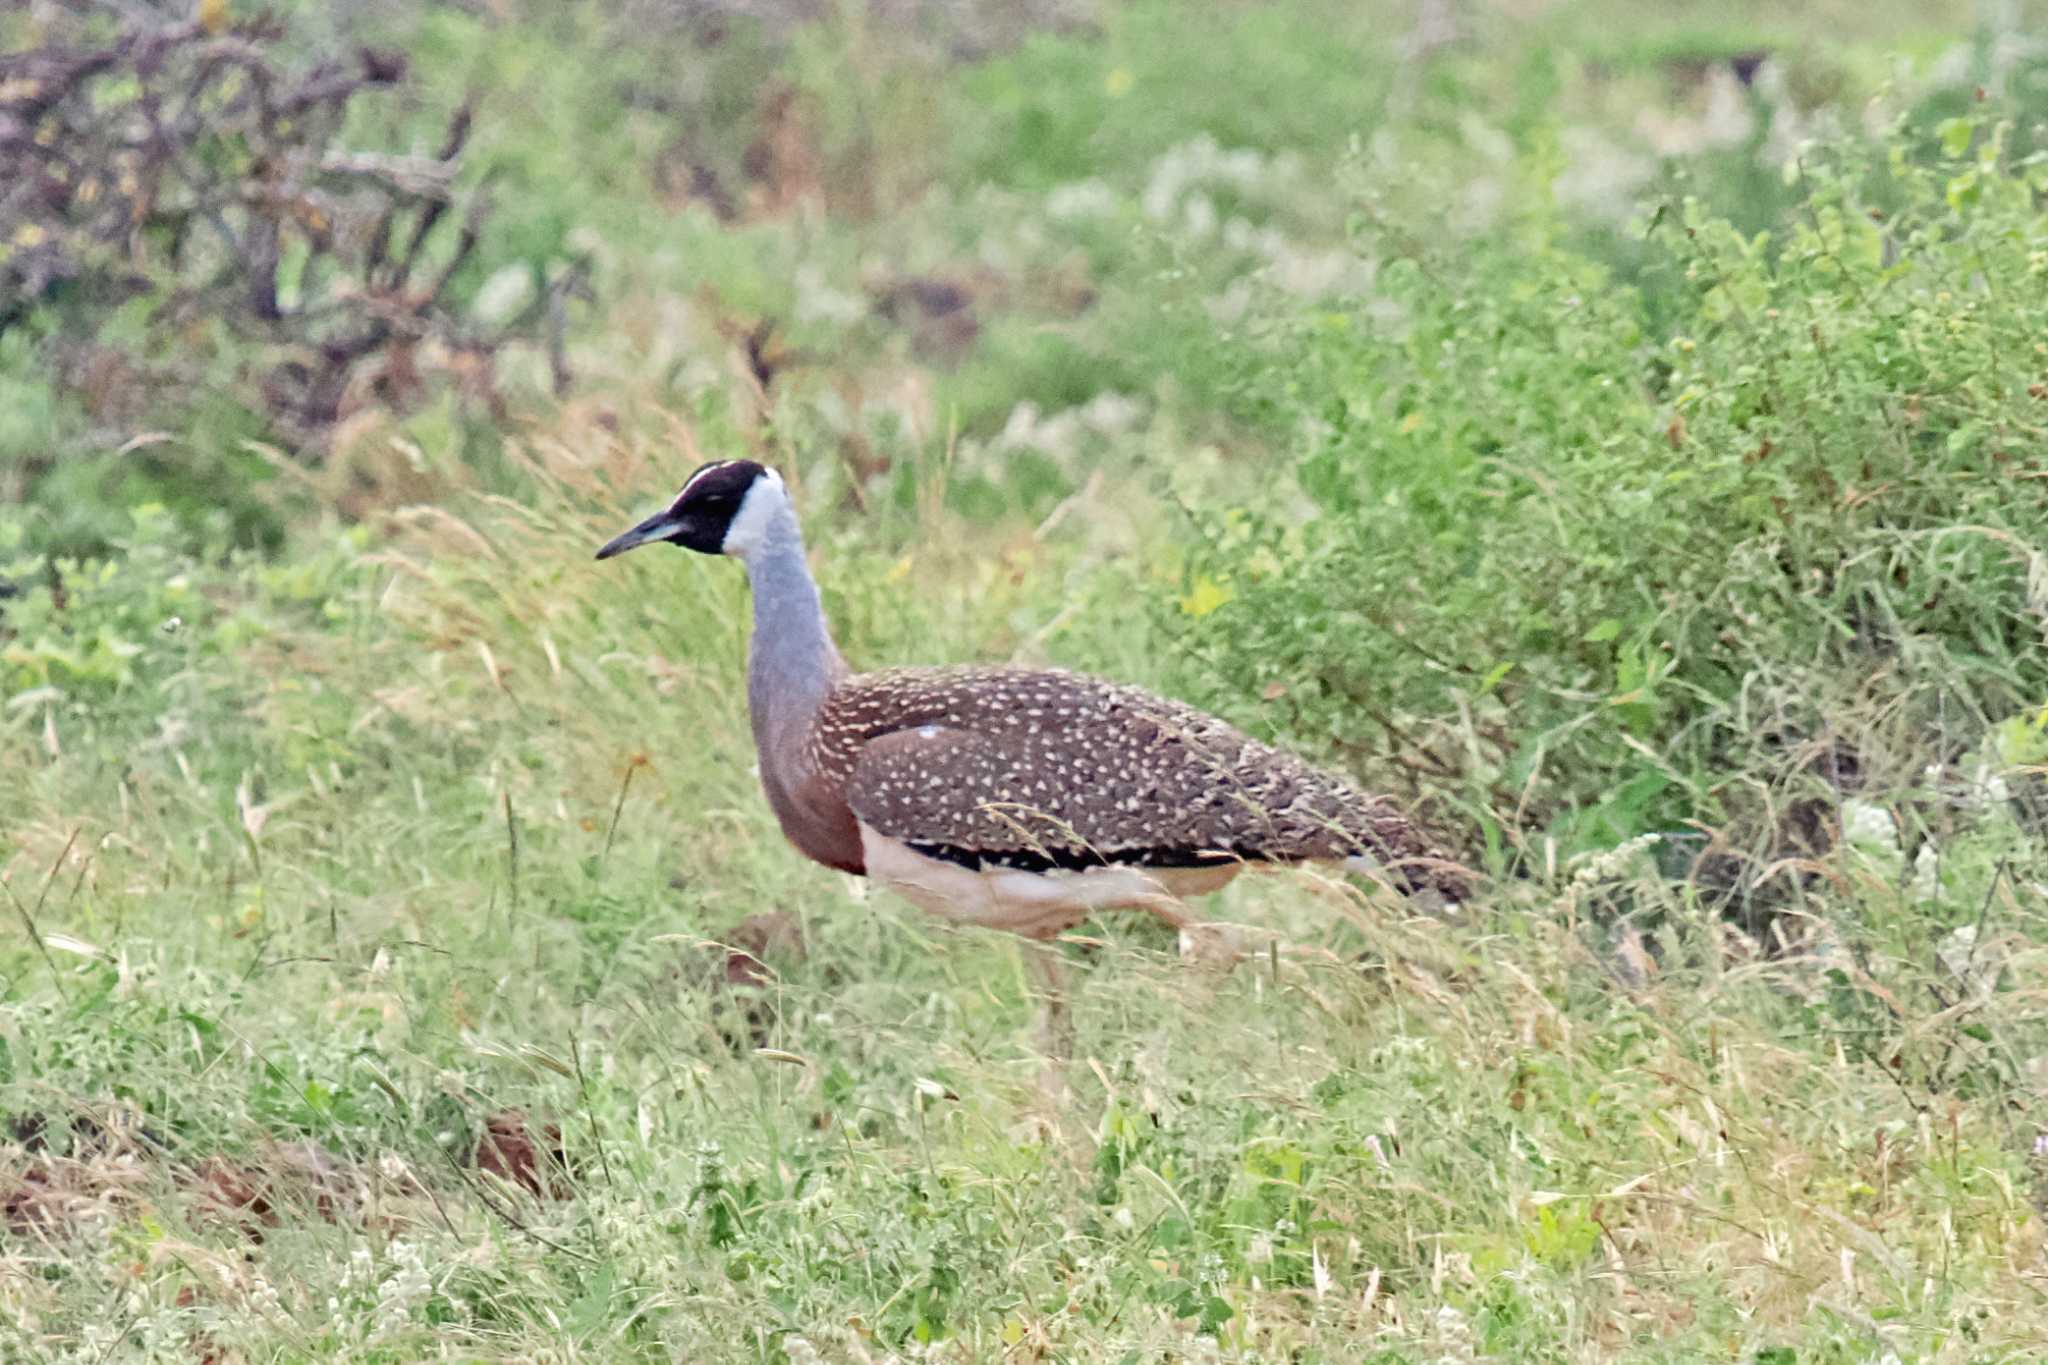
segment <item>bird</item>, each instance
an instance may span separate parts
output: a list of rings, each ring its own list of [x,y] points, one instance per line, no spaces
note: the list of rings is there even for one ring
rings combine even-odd
[[[877,881],[944,920],[1005,930],[1046,945],[1101,910],[1149,911],[1186,935],[1196,923],[1186,899],[1219,890],[1247,866],[1326,863],[1387,878],[1401,891],[1440,904],[1465,899],[1469,875],[1396,805],[1195,708],[1137,687],[1066,670],[1010,665],[955,665],[852,671],[833,641],[789,489],[778,472],[750,459],[728,459],[699,466],[667,506],[602,545],[599,561],[657,542],[741,561],[751,587],[753,620],[747,662],[748,707],[765,797],[790,844],[817,863]],[[1055,953],[1033,956],[1046,982],[1048,1052],[1065,1050],[1066,990]]]

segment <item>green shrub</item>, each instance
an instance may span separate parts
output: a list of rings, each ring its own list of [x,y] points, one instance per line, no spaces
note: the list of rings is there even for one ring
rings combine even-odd
[[[1825,753],[1860,783],[1904,780],[1961,755],[1992,725],[2048,697],[2040,618],[2048,585],[2048,498],[2040,468],[2048,233],[2034,206],[2048,165],[2008,154],[2005,129],[1957,119],[1930,164],[1910,160],[1903,136],[1882,152],[1837,146],[1795,167],[1799,204],[1782,232],[1747,236],[1691,201],[1663,204],[1642,225],[1652,270],[1675,275],[1669,332],[1650,332],[1641,293],[1561,244],[1563,231],[1540,212],[1455,252],[1423,246],[1379,226],[1362,235],[1381,265],[1372,297],[1294,321],[1259,382],[1299,429],[1298,484],[1317,514],[1305,520],[1272,500],[1196,518],[1205,543],[1187,571],[1212,590],[1185,598],[1200,654],[1220,660],[1227,695],[1271,695],[1283,724],[1380,769],[1404,767],[1461,803],[1496,837],[1546,829],[1570,849],[1693,821],[1719,825]]]

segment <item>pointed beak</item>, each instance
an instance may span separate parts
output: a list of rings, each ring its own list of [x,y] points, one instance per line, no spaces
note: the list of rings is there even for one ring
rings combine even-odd
[[[674,517],[665,509],[612,539],[596,552],[596,559],[601,560],[609,558],[646,544],[665,539],[680,527],[680,521]]]

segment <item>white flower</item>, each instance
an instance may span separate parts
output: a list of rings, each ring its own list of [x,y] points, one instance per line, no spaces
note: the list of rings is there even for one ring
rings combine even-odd
[[[1116,211],[1117,200],[1113,191],[1100,180],[1086,180],[1056,187],[1047,197],[1045,207],[1048,216],[1056,220],[1069,220],[1079,218],[1111,215]]]
[[[404,1240],[393,1240],[388,1252],[395,1271],[378,1286],[378,1302],[374,1313],[372,1338],[394,1332],[408,1325],[416,1309],[423,1305],[433,1294],[433,1282],[420,1249]]]
[[[1872,852],[1896,856],[1899,852],[1898,834],[1895,820],[1887,807],[1850,798],[1841,804],[1841,817],[1844,841],[1851,845],[1863,847]]]

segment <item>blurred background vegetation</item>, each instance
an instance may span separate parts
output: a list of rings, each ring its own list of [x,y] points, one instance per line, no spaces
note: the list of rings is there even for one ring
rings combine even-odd
[[[1810,1068],[1864,1067],[1843,1092],[1921,1137],[1935,1097],[1970,1109],[2014,1209],[2043,1198],[2039,854],[2048,752],[2048,221],[2048,52],[2037,7],[2011,0],[1179,2],[1160,0],[27,0],[0,13],[0,765],[0,873],[28,929],[7,970],[10,1106],[39,1114],[111,1095],[209,1151],[297,1135],[348,1156],[433,1142],[476,1166],[504,1094],[549,1109],[542,1071],[508,1087],[476,1030],[604,1029],[675,937],[712,934],[732,909],[809,903],[748,783],[732,578],[663,563],[596,580],[586,552],[703,459],[746,455],[782,466],[800,492],[834,618],[858,663],[1015,658],[1105,671],[1182,695],[1418,803],[1496,886],[1509,971],[1555,969],[1557,1007],[1601,1020],[1653,976],[1721,1000],[1726,963],[1806,963],[1795,984],[1757,978],[1739,1017]],[[1313,1232],[1375,1218],[1368,1205],[1260,1203],[1226,1179],[1080,1317],[1107,1333],[1118,1283],[1180,1324],[1136,1348],[1244,1331],[1255,1286],[1373,1275],[1362,1319],[1300,1318],[1301,1342],[1379,1332],[1399,1351],[1456,1347],[1373,1314],[1383,1263],[1414,1299],[1480,1315],[1482,1350],[1581,1359],[1652,1339],[1761,1359],[1859,1359],[1898,1340],[1719,1283],[1675,1317],[1581,1321],[1571,1275],[1642,1244],[1542,1203],[1466,1229],[1464,1272],[1536,1267],[1556,1291],[1443,1288],[1442,1247]],[[939,1272],[948,1231],[906,1213],[916,1292],[811,1288],[876,1343],[1037,1340],[1043,1322]],[[1936,1353],[2003,1321],[2039,1236],[1981,1210],[1978,1281],[1886,1307]],[[407,1060],[297,1013],[418,941],[471,957],[410,970]],[[238,1090],[129,1078],[172,1032],[237,1015],[277,1046]],[[99,1051],[50,1050],[81,1018],[80,972],[122,999],[140,931],[159,974],[192,973],[184,1014],[96,1025]],[[827,1065],[836,982],[817,957],[789,969],[780,1040]],[[854,971],[940,992],[896,951],[802,911]],[[243,998],[240,936],[312,976],[303,1002]],[[833,1104],[891,1074],[941,1026],[900,1022],[883,1060],[847,1054]],[[620,1319],[600,1295],[587,1329],[656,1350],[692,1339],[651,1308]],[[1108,1102],[1099,1203],[1121,1200],[1144,1142]],[[1628,1047],[1574,1053],[1548,1103],[1569,1114]],[[575,1101],[629,1145],[638,1101],[579,1077]],[[1247,1156],[1257,1105],[1214,1128],[1240,1183],[1278,1179]],[[505,970],[545,950],[544,1005],[502,997]],[[46,1306],[53,1341],[84,1342],[91,1295]],[[1477,938],[1451,979],[1505,988]],[[747,1251],[739,1214],[703,1233],[718,1258]],[[1306,1110],[1339,1112],[1348,1093],[1304,1072]],[[1448,1103],[1424,1070],[1388,1109]],[[1499,1059],[1469,1018],[1437,1044]],[[1833,1269],[1828,1239],[1768,1253]],[[724,1208],[717,1160],[687,1199]],[[523,885],[540,921],[495,919]],[[641,1120],[645,1180],[669,1170]],[[1829,1211],[1868,1211],[1847,1174]]]
[[[282,553],[293,530],[480,489],[520,496],[506,453],[572,409],[638,431],[686,414],[701,450],[775,458],[891,543],[924,488],[971,522],[1039,521],[1070,500],[1144,496],[1191,546],[1169,591],[1149,589],[1169,684],[1450,803],[1499,861],[1535,830],[1578,850],[1732,813],[1718,773],[1782,756],[1773,794],[1836,745],[1829,715],[1885,671],[1890,692],[1863,705],[1956,705],[1937,738],[1843,761],[1896,774],[1960,760],[1992,725],[2045,698],[2023,543],[2039,543],[2036,486],[2013,449],[2033,430],[2030,167],[2048,83],[2016,7],[1674,5],[1648,15],[1593,5],[1090,6],[1046,4],[746,5],[30,5],[10,15],[0,469],[24,554],[96,557],[118,545],[138,502],[163,506],[192,554]],[[1713,876],[1780,849],[1763,822],[1717,854]],[[1996,242],[2016,291],[1982,283]]]

